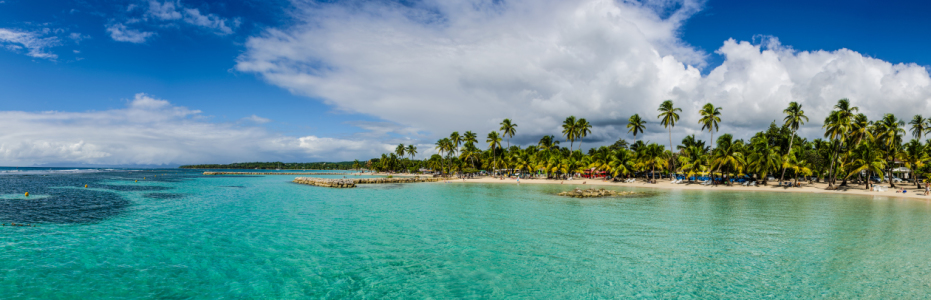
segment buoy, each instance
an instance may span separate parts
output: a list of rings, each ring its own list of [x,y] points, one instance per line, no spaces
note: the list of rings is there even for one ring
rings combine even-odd
[[[84,187],[87,188],[88,185],[86,183]]]
[[[25,197],[28,197],[29,196],[29,192],[25,192]]]
[[[145,177],[142,179],[147,179]]]
[[[138,182],[138,180],[133,181],[136,182]]]

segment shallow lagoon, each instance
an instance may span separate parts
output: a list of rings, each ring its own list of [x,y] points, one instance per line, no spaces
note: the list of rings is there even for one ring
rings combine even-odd
[[[0,223],[33,223],[40,227],[0,227],[0,299],[106,298],[510,298],[878,298],[922,298],[931,292],[931,205],[927,202],[865,197],[784,193],[656,190],[648,197],[591,199],[562,198],[552,195],[574,186],[562,185],[429,183],[401,185],[364,185],[354,189],[329,189],[289,183],[294,176],[204,177],[193,171],[161,170],[141,172],[116,171],[42,176],[0,176],[0,195],[18,195],[27,190],[41,198],[21,199],[13,196],[0,198]]]

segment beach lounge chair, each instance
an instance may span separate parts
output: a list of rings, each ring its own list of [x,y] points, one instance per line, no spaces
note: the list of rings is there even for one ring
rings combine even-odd
[[[756,182],[754,182],[756,181],[752,182],[748,185],[750,186],[753,187],[751,186],[756,186]]]

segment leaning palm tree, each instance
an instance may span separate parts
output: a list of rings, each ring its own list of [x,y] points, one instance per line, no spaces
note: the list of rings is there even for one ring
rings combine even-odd
[[[717,131],[719,128],[718,124],[722,120],[720,119],[721,111],[721,107],[715,107],[710,103],[706,103],[700,111],[701,117],[698,124],[702,124],[702,130],[708,129],[711,134],[711,137],[710,141],[712,149],[714,149],[713,131]]]
[[[582,148],[582,139],[592,132],[591,131],[592,125],[584,118],[582,118],[578,120],[576,128],[576,134],[580,141],[580,146],[579,150],[583,149]]]
[[[628,128],[628,132],[633,134],[636,139],[637,134],[640,133],[642,134],[644,132],[646,121],[642,120],[638,114],[634,114],[629,118],[628,123],[626,127]]]
[[[504,137],[507,137],[507,147],[510,148],[509,142],[510,138],[514,136],[516,133],[517,124],[513,123],[510,119],[505,119],[500,123],[501,127],[500,129],[499,129]]]
[[[570,141],[570,149],[574,148],[572,145],[576,137],[577,127],[577,122],[575,116],[569,116],[564,122],[562,126],[562,131],[563,135],[567,137],[567,141]]]
[[[785,126],[789,127],[792,131],[789,147],[786,153],[787,156],[791,152],[795,136],[796,133],[799,127],[809,120],[802,109],[802,105],[794,101],[789,103],[789,106],[783,112],[787,115],[784,119],[785,123]],[[781,183],[784,179],[786,168],[784,168],[780,177],[780,181]]]
[[[492,157],[493,163],[493,175],[497,168],[497,162],[495,150],[496,148],[501,146],[500,144],[501,138],[497,131],[491,131],[487,136],[486,141],[491,149],[492,154],[493,158]]]
[[[665,100],[660,106],[658,110],[660,113],[657,117],[661,119],[661,125],[668,129],[670,150],[673,149],[671,141],[671,129],[679,119],[678,112],[682,112],[680,108],[674,108],[672,100]],[[672,166],[671,170],[675,173],[675,161],[676,160],[672,159]],[[672,175],[670,179],[674,180]]]
[[[909,123],[911,126],[911,131],[914,137],[920,141],[922,139],[922,135],[930,130],[931,130],[931,120],[924,118],[920,115],[915,115]]]

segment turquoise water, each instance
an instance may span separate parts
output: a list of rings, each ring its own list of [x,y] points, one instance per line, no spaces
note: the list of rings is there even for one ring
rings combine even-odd
[[[553,196],[573,186],[541,185],[434,183],[399,185],[366,185],[353,189],[329,189],[289,183],[294,176],[200,177],[196,172],[168,172],[112,172],[47,176],[0,176],[0,200],[0,222],[32,223],[40,227],[0,227],[0,299],[194,298],[198,299],[389,298],[498,298],[541,299],[612,298],[672,298],[695,299],[724,298],[925,298],[931,291],[931,206],[928,202],[834,195],[658,190],[643,198],[576,199]],[[24,189],[34,189],[43,199],[19,198]]]

